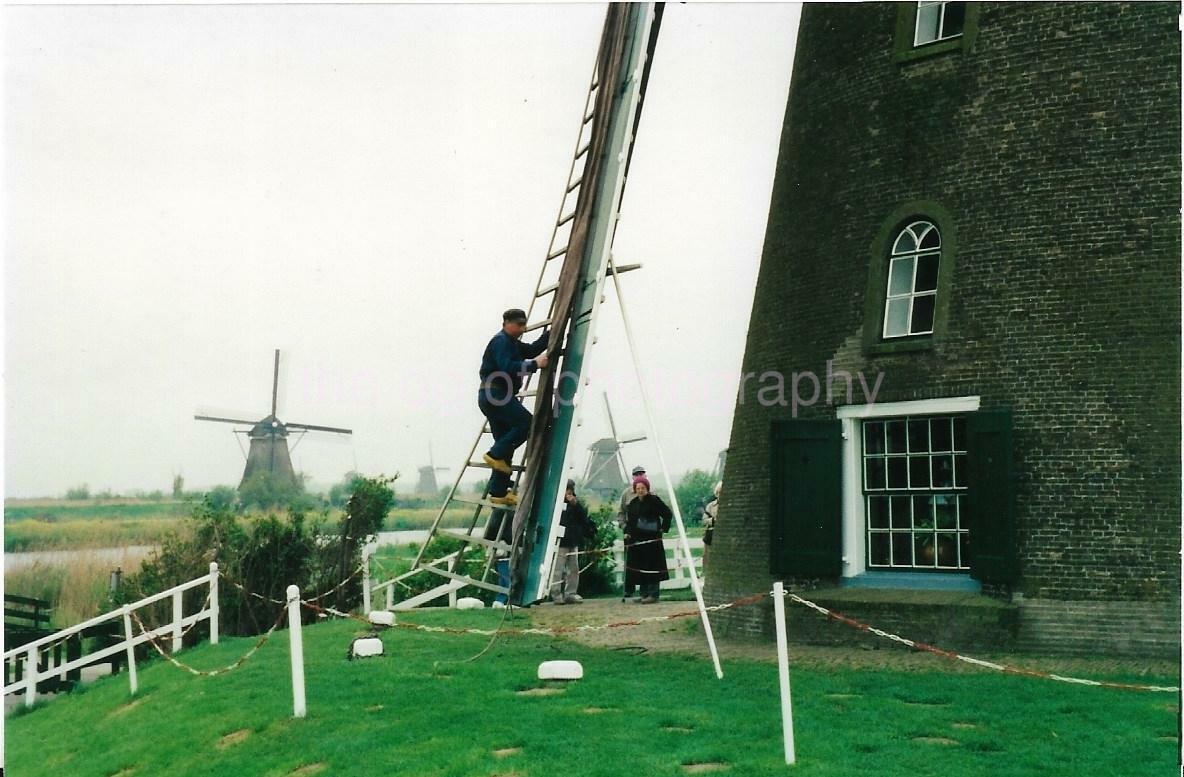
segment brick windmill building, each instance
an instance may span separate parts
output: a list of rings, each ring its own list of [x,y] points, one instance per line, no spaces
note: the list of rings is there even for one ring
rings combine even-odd
[[[716,603],[786,580],[838,608],[952,647],[1173,654],[1179,647],[1180,535],[1180,5],[1164,3],[972,3],[923,1],[897,4],[806,4],[803,11],[763,254],[738,395],[707,593]],[[740,607],[718,617],[727,630],[768,631],[768,612]],[[798,633],[804,639],[840,640],[843,629],[802,612]]]

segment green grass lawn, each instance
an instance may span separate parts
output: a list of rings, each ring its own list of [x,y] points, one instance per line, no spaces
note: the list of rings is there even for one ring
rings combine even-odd
[[[269,775],[307,774],[346,775],[684,775],[686,764],[722,762],[736,775],[973,775],[1175,775],[1176,695],[1113,691],[1002,675],[803,668],[792,671],[798,763],[792,771],[783,764],[775,664],[728,661],[723,681],[716,680],[707,661],[689,657],[612,651],[545,637],[505,636],[481,659],[463,663],[487,645],[486,637],[443,635],[396,629],[383,634],[387,656],[350,663],[344,655],[360,623],[336,621],[305,628],[308,718],[292,720],[287,633],[281,631],[244,667],[218,678],[194,677],[158,660],[140,668],[140,693],[131,700],[125,676],[111,678],[7,720],[7,764],[13,775]],[[586,677],[547,697],[518,694],[543,685],[534,678],[539,661],[562,658],[582,661]],[[222,666],[248,650],[253,639],[230,639],[184,651],[180,658],[202,669]],[[500,612],[419,612],[400,615],[400,621],[490,627],[501,621]]]

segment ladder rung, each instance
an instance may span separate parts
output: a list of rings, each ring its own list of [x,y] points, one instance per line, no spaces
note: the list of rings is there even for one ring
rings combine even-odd
[[[539,393],[537,389],[533,389],[531,390],[523,391],[516,395],[519,399],[527,398],[531,398],[536,397]]]
[[[506,552],[510,552],[511,548],[508,544],[494,540],[489,540],[480,535],[470,534],[460,531],[455,531],[443,529],[437,529],[437,534],[461,541],[478,544],[492,549]]]
[[[571,193],[575,189],[581,185],[583,177],[582,174],[577,180],[569,184],[567,189],[567,193]]]
[[[446,595],[459,589],[463,588],[463,584],[457,581],[449,581],[429,590],[397,603],[392,608],[397,611],[404,611],[412,609]]]
[[[591,140],[578,150],[575,156],[577,159],[582,156],[587,152],[591,144]]]
[[[584,117],[583,124],[586,124],[593,119],[595,115],[595,111],[591,111]]]
[[[574,219],[576,214],[575,209],[566,215],[557,223],[557,227],[560,227]]]
[[[560,284],[556,283],[551,285],[544,288],[540,289],[536,292],[536,298],[538,298],[554,292],[558,289],[559,285]]]
[[[422,562],[420,566],[411,569],[393,578],[393,582],[399,582],[416,575],[427,567],[446,563],[454,559],[459,555],[460,551],[453,552],[434,560]],[[476,549],[470,548],[466,548],[465,553]]]
[[[491,466],[483,461],[469,461],[467,466],[473,468],[492,469]],[[524,465],[511,465],[512,470],[521,472],[526,470]]]
[[[422,567],[427,571],[443,577],[470,585],[482,588],[498,593],[509,593],[508,588],[477,580],[473,578],[455,573],[435,567]]]
[[[549,261],[562,255],[566,253],[569,247],[565,245],[561,248],[551,253],[546,257],[546,261]]]
[[[516,506],[500,504],[496,504],[484,499],[473,499],[461,498],[454,496],[451,501],[466,504],[477,506],[482,506],[494,510],[503,510],[509,512],[515,512]]]
[[[551,320],[552,319],[548,318],[530,325],[528,325],[524,331],[528,332],[547,327],[551,324]]]

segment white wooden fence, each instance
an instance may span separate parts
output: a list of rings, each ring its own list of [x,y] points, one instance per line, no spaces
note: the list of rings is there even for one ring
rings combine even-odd
[[[687,588],[691,586],[690,566],[686,561],[679,538],[675,537],[662,540],[667,559],[667,565],[670,572],[670,579],[663,581],[660,586],[661,590]],[[623,586],[625,566],[624,559],[624,543],[618,539],[613,546],[614,569],[615,581],[618,586]],[[687,538],[692,554],[691,562],[698,576],[702,579],[703,569],[703,555],[704,544],[701,538]]]
[[[3,687],[3,695],[24,691],[26,706],[32,706],[36,700],[38,681],[57,676],[65,677],[66,673],[96,662],[126,650],[130,688],[133,696],[137,689],[135,647],[156,638],[171,637],[173,654],[182,649],[182,636],[187,628],[203,620],[209,620],[210,643],[218,644],[219,627],[218,587],[219,577],[217,563],[211,563],[208,574],[60,631],[3,653],[3,663],[24,661],[24,672],[21,678]],[[122,641],[54,666],[50,648],[56,643],[82,631],[116,619],[122,619],[124,637]],[[159,601],[172,598],[172,621],[147,632],[137,633],[133,629],[131,613]],[[207,585],[209,589],[209,596],[205,606],[198,612],[188,615],[183,614],[183,593]],[[44,668],[39,667],[43,653],[47,660]]]
[[[362,551],[363,565],[363,612],[370,612],[372,598],[379,593],[385,593],[385,609],[390,610],[406,607],[409,602],[400,602],[397,606],[394,601],[395,585],[415,573],[407,572],[387,581],[376,583],[371,578],[370,558],[377,548],[377,543],[365,546]],[[670,577],[661,583],[661,589],[665,590],[691,587],[690,567],[685,559],[680,540],[676,537],[663,540]],[[614,578],[617,586],[623,586],[624,576],[624,546],[622,540],[617,540],[612,547],[614,563]],[[703,556],[704,544],[701,538],[687,538],[692,554],[691,564],[701,579],[703,574]],[[428,563],[435,564],[448,563],[456,557],[456,552]],[[418,597],[409,604],[416,607],[421,603]],[[476,546],[468,546],[466,553],[477,550]],[[450,598],[454,601],[456,595],[454,590]]]

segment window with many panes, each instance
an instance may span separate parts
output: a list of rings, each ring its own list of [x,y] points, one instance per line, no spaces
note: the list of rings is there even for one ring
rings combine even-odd
[[[885,339],[933,333],[941,246],[940,234],[936,226],[928,221],[919,220],[909,224],[896,236],[891,251],[883,325],[883,335]]]
[[[966,3],[940,0],[918,0],[917,7],[913,46],[919,46],[953,38],[962,35],[966,16]]]
[[[966,492],[966,419],[962,415],[881,419],[863,422],[863,489],[866,515],[867,565],[869,569],[943,570],[952,571],[969,569],[968,547],[970,539],[963,520],[963,505]]]

